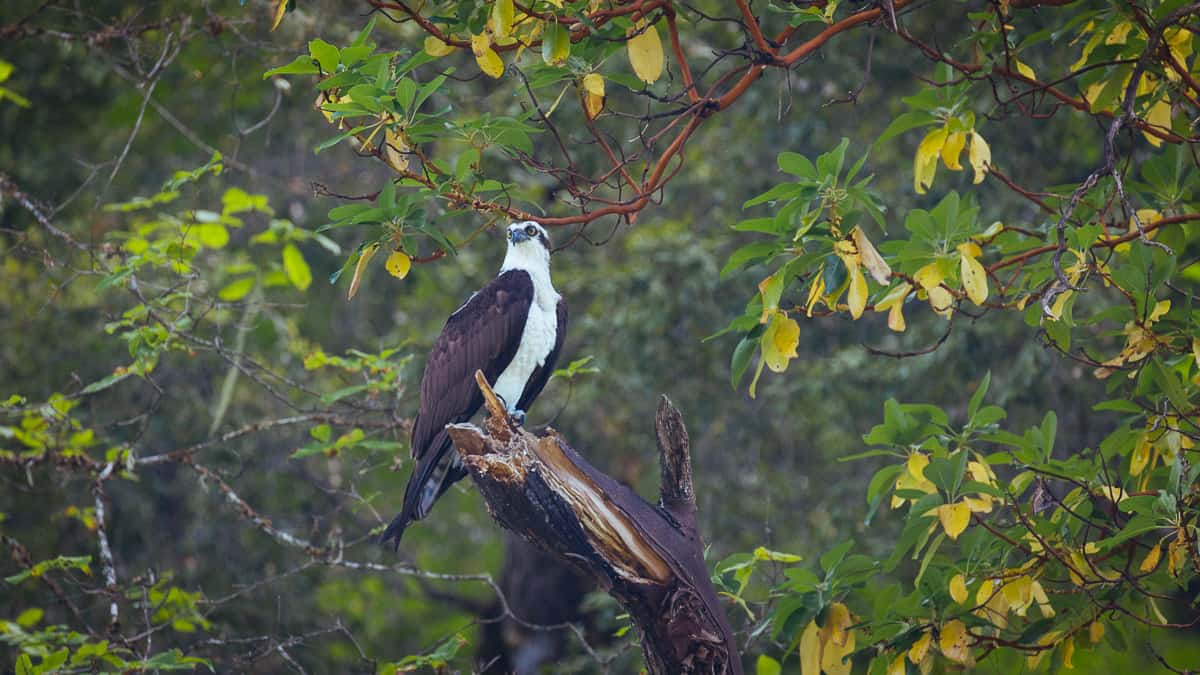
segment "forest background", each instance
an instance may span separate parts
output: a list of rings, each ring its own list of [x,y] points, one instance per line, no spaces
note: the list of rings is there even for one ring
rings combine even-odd
[[[513,216],[556,217],[553,274],[573,313],[561,369],[530,414],[529,426],[552,425],[597,465],[650,497],[657,482],[652,415],[662,393],[682,410],[691,430],[700,530],[750,672],[922,672],[973,667],[987,673],[1197,668],[1197,473],[1191,465],[1196,416],[1197,169],[1197,9],[1181,2],[609,3],[164,2],[17,2],[0,8],[0,573],[0,670],[23,672],[185,669],[269,672],[497,671],[634,672],[641,663],[636,634],[614,600],[502,533],[468,480],[449,493],[394,553],[375,540],[401,503],[422,358],[446,317],[499,268],[502,229]],[[712,102],[763,63],[762,73],[725,106]]]

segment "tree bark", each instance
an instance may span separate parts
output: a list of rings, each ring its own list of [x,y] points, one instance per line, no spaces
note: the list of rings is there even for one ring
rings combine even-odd
[[[485,499],[492,517],[507,528],[591,576],[627,610],[640,630],[646,663],[651,674],[742,674],[736,643],[703,560],[703,541],[695,526],[696,505],[692,481],[688,438],[680,413],[663,396],[655,419],[662,468],[661,501],[657,507],[641,499],[636,493],[590,465],[552,429],[540,438],[516,426],[481,374],[476,373],[489,413],[482,429],[468,423],[447,427],[464,463]]]

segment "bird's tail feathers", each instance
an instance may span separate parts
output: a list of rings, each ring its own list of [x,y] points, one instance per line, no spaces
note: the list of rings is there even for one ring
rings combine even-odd
[[[413,522],[425,518],[438,498],[455,482],[465,476],[466,470],[462,465],[458,453],[452,451],[452,444],[448,436],[443,432],[436,437],[430,447],[434,451],[427,455],[428,461],[418,463],[407,485],[401,512],[387,527],[381,538],[381,544],[394,540],[396,550],[405,529]]]

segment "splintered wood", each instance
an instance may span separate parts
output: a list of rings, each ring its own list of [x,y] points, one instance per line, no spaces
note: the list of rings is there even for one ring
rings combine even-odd
[[[552,429],[539,438],[516,425],[481,373],[475,374],[489,414],[482,429],[470,424],[451,425],[446,428],[496,521],[552,554],[586,572],[626,608],[641,632],[647,667],[651,673],[742,674],[736,644],[703,558],[703,541],[695,527],[695,503],[687,433],[679,412],[663,397],[656,416],[657,437],[662,465],[662,509],[646,502],[632,490],[596,469]]]

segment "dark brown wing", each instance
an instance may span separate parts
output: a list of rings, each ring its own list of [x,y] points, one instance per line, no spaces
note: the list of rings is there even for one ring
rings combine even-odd
[[[411,435],[412,454],[416,463],[406,490],[402,512],[384,532],[383,541],[395,538],[397,545],[405,527],[411,522],[425,517],[435,500],[466,473],[451,450],[451,442],[444,430],[446,425],[469,420],[482,404],[482,396],[474,379],[475,370],[481,370],[490,383],[495,381],[516,354],[533,296],[533,285],[528,273],[520,270],[511,270],[501,274],[473,296],[448,319],[429,356],[422,379],[420,408]]]
[[[557,317],[556,342],[542,365],[535,369],[525,387],[516,408],[527,413],[532,403],[541,392],[554,370],[562,349],[567,328],[568,316],[567,303],[561,297],[556,307]]]

